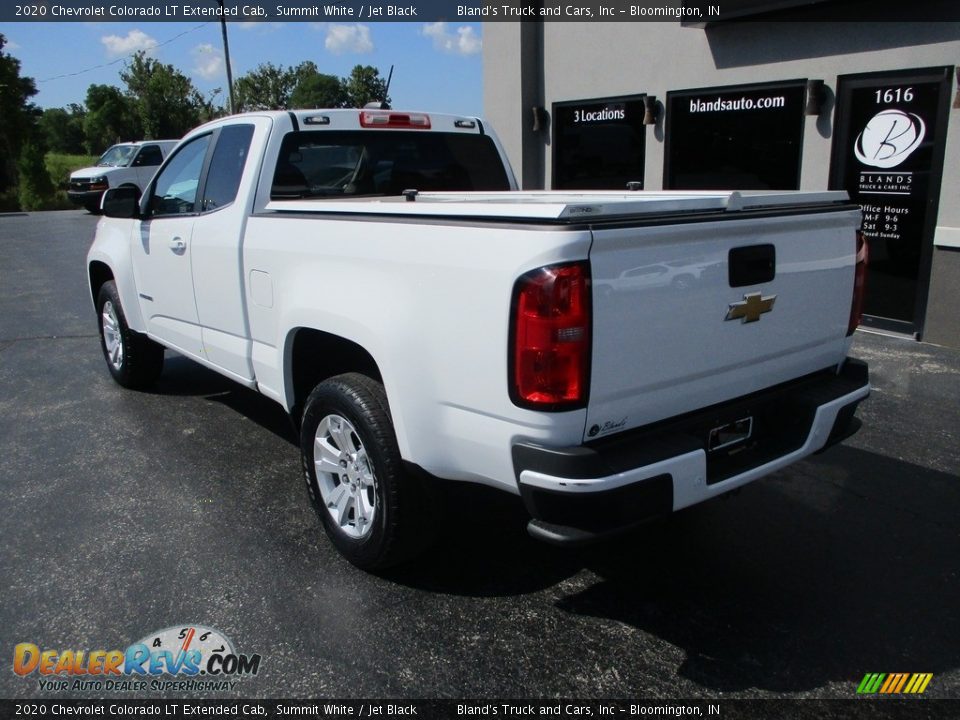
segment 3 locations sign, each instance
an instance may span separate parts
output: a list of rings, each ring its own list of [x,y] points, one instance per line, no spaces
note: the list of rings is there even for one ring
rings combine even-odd
[[[644,95],[624,97],[553,103],[553,165],[552,188],[557,189],[609,189],[624,190],[629,182],[643,183],[645,154]]]
[[[675,91],[667,93],[666,114],[666,155],[664,187],[670,189],[797,189],[799,185],[806,88],[806,81],[799,80],[782,83]]]
[[[870,264],[865,310],[868,324],[888,325],[909,332],[918,330],[925,298],[940,182],[951,67],[895,73],[841,76],[838,81],[836,122],[831,172],[831,188],[845,189],[864,211],[863,230],[869,244]]]

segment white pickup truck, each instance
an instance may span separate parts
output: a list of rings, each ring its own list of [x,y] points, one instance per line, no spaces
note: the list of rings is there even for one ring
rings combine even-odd
[[[576,543],[603,537],[727,492],[841,440],[856,430],[855,408],[869,393],[867,367],[846,357],[860,315],[866,258],[859,232],[860,212],[842,192],[766,193],[520,192],[494,133],[477,118],[378,110],[259,112],[218,120],[189,132],[167,159],[142,196],[123,188],[108,191],[87,266],[108,369],[123,387],[144,388],[159,375],[167,347],[281,403],[299,427],[305,480],[326,533],[344,556],[361,568],[378,569],[411,556],[436,511],[425,488],[437,478],[486,484],[521,497],[531,516],[530,534],[554,543]]]

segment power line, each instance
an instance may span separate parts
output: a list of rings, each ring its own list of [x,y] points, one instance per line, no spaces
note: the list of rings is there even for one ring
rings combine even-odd
[[[116,59],[112,61],[87,68],[83,70],[42,79],[34,81],[37,83],[42,83],[82,75],[92,71],[108,67],[127,60],[133,57],[139,50],[124,56]],[[211,24],[211,22],[206,22],[186,30],[162,42],[145,49],[150,50],[162,47],[186,35]]]

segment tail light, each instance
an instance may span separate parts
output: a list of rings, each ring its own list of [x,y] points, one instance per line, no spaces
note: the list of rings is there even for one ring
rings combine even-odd
[[[519,406],[542,410],[566,410],[585,406],[588,390],[591,329],[589,266],[587,262],[542,267],[521,277],[515,284],[512,307],[510,374],[511,399]]]
[[[857,239],[853,295],[847,333],[848,336],[852,334],[860,324],[862,319],[866,288],[866,280],[869,257],[869,250],[867,241],[862,232],[858,230]]]
[[[377,111],[361,111],[360,116],[360,125],[364,128],[392,128],[415,129],[431,129],[430,116],[420,113],[404,113]]]

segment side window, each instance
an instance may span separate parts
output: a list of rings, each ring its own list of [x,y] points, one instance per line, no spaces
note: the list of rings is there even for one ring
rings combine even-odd
[[[137,167],[161,165],[163,157],[159,146],[153,145],[149,145],[143,147],[132,164]]]
[[[149,206],[151,215],[156,216],[192,213],[196,211],[198,187],[208,146],[210,142],[210,135],[204,135],[184,145],[158,175],[152,189]]]
[[[214,149],[205,185],[201,211],[209,211],[228,205],[235,200],[243,171],[249,152],[254,126],[245,124],[225,126],[221,131]]]

